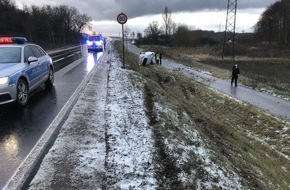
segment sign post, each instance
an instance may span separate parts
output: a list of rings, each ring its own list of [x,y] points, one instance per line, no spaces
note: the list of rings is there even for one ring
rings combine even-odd
[[[123,13],[118,14],[117,19],[118,23],[122,25],[122,38],[123,54],[123,68],[125,68],[125,59],[124,44],[124,26],[123,26],[127,21],[127,16],[126,14],[122,12]]]

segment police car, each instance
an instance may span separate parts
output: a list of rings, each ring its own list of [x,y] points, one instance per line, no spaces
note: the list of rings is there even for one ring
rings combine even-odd
[[[54,80],[54,69],[52,60],[50,56],[39,46],[31,43],[27,43],[26,38],[20,37],[0,37],[0,105],[16,101],[20,106],[26,106],[28,102],[30,92],[38,87],[44,83],[48,87],[52,87]]]

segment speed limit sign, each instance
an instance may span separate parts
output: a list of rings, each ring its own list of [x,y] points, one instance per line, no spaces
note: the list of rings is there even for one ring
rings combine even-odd
[[[123,13],[118,14],[117,19],[118,23],[121,24],[125,24],[127,21],[127,15],[126,14],[122,12]]]
[[[118,23],[122,25],[122,36],[123,52],[123,67],[121,68],[125,68],[125,57],[124,48],[125,50],[124,45],[124,25],[127,21],[127,16],[126,14],[122,12],[123,13],[121,13],[117,15],[117,19]]]

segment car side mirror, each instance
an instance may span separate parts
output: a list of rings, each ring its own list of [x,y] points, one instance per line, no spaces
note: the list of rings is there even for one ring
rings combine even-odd
[[[28,57],[28,64],[35,62],[39,61],[38,60],[38,58],[34,57],[30,56],[32,57]]]

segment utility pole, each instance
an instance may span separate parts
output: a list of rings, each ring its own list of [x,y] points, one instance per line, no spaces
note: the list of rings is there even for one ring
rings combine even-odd
[[[288,7],[289,9],[289,4],[288,0],[286,0],[285,3],[286,3],[285,8],[286,6],[285,13],[285,22],[284,20],[285,24],[285,37],[284,41],[286,48],[288,45],[288,27],[289,17],[288,13],[289,15]]]
[[[224,38],[223,46],[222,59],[224,58],[225,50],[226,47],[229,47],[229,51],[230,51],[234,60],[235,56],[235,35],[236,19],[237,1],[238,0],[228,0],[227,11],[226,23],[225,27]]]

